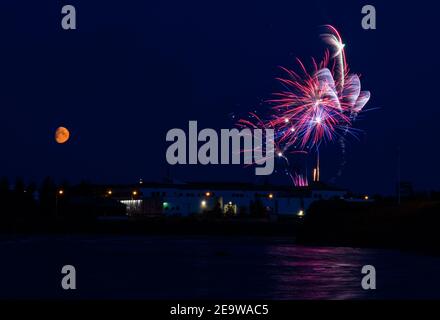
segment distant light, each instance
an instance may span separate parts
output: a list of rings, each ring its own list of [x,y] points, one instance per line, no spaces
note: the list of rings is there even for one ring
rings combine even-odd
[[[163,207],[166,208],[167,208],[169,204],[167,203],[169,202],[163,202]]]
[[[112,195],[112,190],[108,190],[107,194],[110,195]]]
[[[304,211],[302,210],[301,210],[298,212],[298,216],[301,217],[305,216],[304,215]]]
[[[230,203],[228,204],[232,206],[234,204],[232,202],[228,202]]]
[[[143,179],[140,179],[139,182],[139,184],[143,184]]]
[[[273,199],[274,197],[274,195],[273,194],[269,194],[268,198],[269,196],[269,199]]]
[[[283,157],[283,153],[281,152],[279,152],[278,155],[278,157]]]
[[[134,191],[132,192],[133,196],[137,196],[138,194],[138,192],[136,191]]]
[[[202,202],[201,200],[201,205],[203,208],[206,207],[207,203],[204,199]]]
[[[364,198],[367,202],[369,200],[369,196],[365,196]]]
[[[63,195],[64,194],[64,190],[59,190],[58,193],[59,195]]]
[[[210,197],[211,195],[211,193],[209,192],[207,192],[205,193],[206,197]]]

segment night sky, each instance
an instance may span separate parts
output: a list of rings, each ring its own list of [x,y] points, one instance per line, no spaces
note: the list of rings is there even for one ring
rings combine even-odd
[[[168,167],[173,178],[194,181],[256,181],[253,168],[210,166],[169,167],[166,161],[166,132],[174,127],[187,130],[188,120],[197,120],[200,128],[232,128],[231,114],[242,114],[259,108],[280,86],[274,77],[282,75],[279,66],[295,68],[295,56],[307,61],[313,56],[320,58],[325,48],[319,37],[321,24],[331,24],[338,28],[344,39],[351,72],[360,74],[363,88],[372,91],[372,99],[367,106],[368,111],[354,125],[363,131],[358,140],[348,139],[345,171],[334,183],[357,191],[392,193],[397,173],[397,156],[399,147],[402,160],[402,179],[413,182],[419,190],[439,189],[440,151],[437,146],[439,110],[438,88],[440,67],[437,22],[440,6],[432,1],[418,1],[411,6],[399,1],[199,1],[68,1],[2,0],[0,6],[0,176],[38,181],[46,176],[77,182],[84,180],[102,183],[124,183],[164,179]],[[322,180],[329,180],[335,176],[341,159],[338,145],[328,145],[322,149]],[[63,31],[60,25],[61,7],[72,3],[77,9],[77,31]],[[377,30],[363,30],[361,9],[364,4],[374,4],[377,10]],[[71,130],[71,140],[66,145],[57,145],[53,138],[55,129],[62,125]],[[271,179],[280,183],[289,183],[286,177],[276,175]]]

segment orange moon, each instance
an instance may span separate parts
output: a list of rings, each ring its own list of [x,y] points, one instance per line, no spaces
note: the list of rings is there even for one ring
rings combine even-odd
[[[69,140],[70,134],[69,130],[64,127],[60,127],[56,130],[55,135],[55,139],[57,143],[62,144],[66,143]]]

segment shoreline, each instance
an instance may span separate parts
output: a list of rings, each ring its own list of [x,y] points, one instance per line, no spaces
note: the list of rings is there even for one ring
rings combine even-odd
[[[309,228],[302,219],[279,221],[271,221],[264,219],[201,220],[184,218],[172,219],[154,219],[115,221],[110,220],[82,221],[64,221],[50,222],[18,223],[11,225],[5,229],[4,223],[0,231],[0,238],[9,237],[62,235],[66,236],[79,235],[106,236],[169,236],[236,237],[283,238],[290,239],[294,244],[304,246],[335,247],[341,247],[367,249],[383,249],[396,250],[436,256],[440,255],[440,251],[434,243],[429,244],[422,239],[411,241],[399,239],[391,239],[379,233],[375,238],[370,234],[356,234],[356,230],[337,234],[337,229],[319,233],[323,230]]]

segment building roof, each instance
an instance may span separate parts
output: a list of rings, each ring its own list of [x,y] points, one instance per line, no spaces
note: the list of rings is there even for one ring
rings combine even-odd
[[[233,182],[176,182],[143,182],[142,184],[128,185],[121,185],[107,186],[110,188],[122,190],[125,189],[170,189],[191,190],[222,191],[231,190],[236,191],[275,192],[279,192],[288,194],[309,193],[316,190],[323,191],[327,191],[346,192],[347,190],[328,185],[320,182],[307,187],[296,187],[284,185],[260,184]]]

